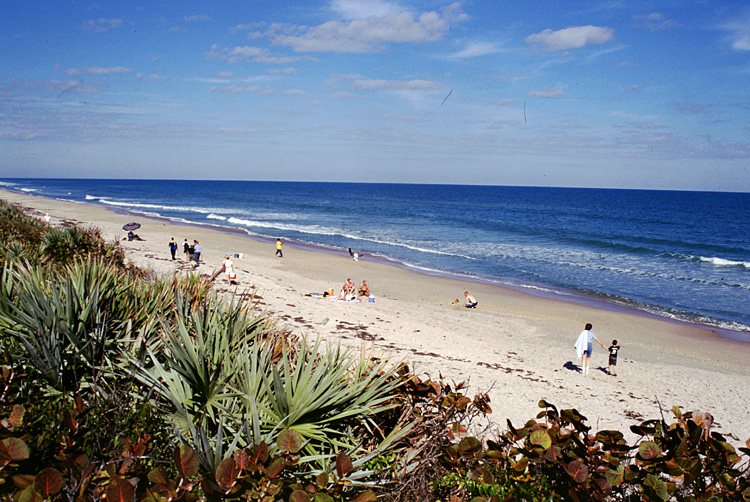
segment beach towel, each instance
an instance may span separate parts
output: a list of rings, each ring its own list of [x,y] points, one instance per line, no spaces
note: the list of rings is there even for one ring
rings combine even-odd
[[[574,346],[579,359],[582,358],[583,353],[587,350],[588,344],[588,332],[585,330],[580,333],[580,334]]]

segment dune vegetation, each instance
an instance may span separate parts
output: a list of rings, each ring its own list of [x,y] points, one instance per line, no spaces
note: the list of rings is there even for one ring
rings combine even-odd
[[[207,275],[163,277],[130,265],[118,243],[106,243],[97,229],[77,227],[53,228],[18,207],[0,201],[0,484],[0,496],[22,502],[53,501],[166,501],[223,500],[346,501],[653,500],[750,500],[748,448],[735,448],[711,428],[712,416],[672,409],[672,422],[661,417],[632,428],[641,439],[628,445],[620,431],[592,431],[581,413],[540,401],[540,414],[517,429],[511,423],[500,436],[467,434],[492,411],[486,395],[466,396],[464,384],[423,379],[403,364],[394,364],[365,348],[356,354],[319,340],[306,340],[282,328],[258,308],[253,290],[233,297],[219,297]]]

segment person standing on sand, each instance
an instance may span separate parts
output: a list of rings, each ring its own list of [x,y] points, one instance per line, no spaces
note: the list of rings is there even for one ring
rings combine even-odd
[[[281,258],[283,258],[282,247],[283,244],[280,238],[277,238],[276,245],[276,250],[275,255]]]
[[[592,343],[593,339],[597,341],[603,349],[608,350],[598,339],[595,334],[591,331],[593,327],[591,323],[587,323],[584,329],[580,334],[574,346],[576,350],[578,357],[582,359],[582,366],[581,373],[585,375],[589,373],[590,358],[593,350]]]
[[[618,351],[622,347],[618,345],[618,341],[614,338],[611,345],[608,349],[609,353],[608,370],[608,374],[612,376],[617,376],[617,368],[616,370],[617,362],[617,357]]]
[[[194,248],[195,268],[199,267],[201,257],[202,249],[202,247],[198,240],[194,240]]]
[[[183,251],[185,256],[185,260],[189,262],[190,260],[190,254],[189,252],[190,246],[188,242],[188,239],[185,239],[183,246]]]
[[[174,261],[176,258],[176,252],[178,247],[176,241],[175,243],[174,237],[172,237],[169,243],[169,248],[171,255],[171,259]]]

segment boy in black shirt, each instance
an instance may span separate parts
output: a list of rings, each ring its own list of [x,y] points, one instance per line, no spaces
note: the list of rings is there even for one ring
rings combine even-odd
[[[619,350],[622,346],[619,346],[616,339],[612,341],[612,345],[607,349],[609,350],[608,373],[609,375],[616,376],[617,355]]]

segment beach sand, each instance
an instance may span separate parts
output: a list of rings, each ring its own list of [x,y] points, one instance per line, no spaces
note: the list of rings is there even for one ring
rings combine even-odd
[[[275,240],[264,241],[207,226],[178,224],[160,219],[122,214],[93,205],[71,203],[0,190],[0,198],[34,210],[37,216],[51,215],[51,225],[72,222],[99,227],[108,241],[119,240],[130,261],[163,274],[191,274],[181,250],[184,239],[201,241],[204,261],[198,272],[211,275],[227,255],[244,254],[242,258],[232,258],[238,273],[239,286],[228,286],[222,274],[216,281],[216,289],[229,294],[255,287],[261,299],[260,306],[296,333],[359,350],[364,343],[390,356],[393,362],[407,361],[418,373],[471,384],[469,394],[488,392],[493,413],[489,416],[495,429],[505,431],[507,418],[517,427],[540,412],[537,403],[541,398],[561,408],[577,408],[594,430],[618,429],[632,441],[629,426],[661,415],[660,404],[668,421],[672,421],[671,406],[712,413],[716,429],[737,444],[750,438],[750,344],[720,337],[715,330],[622,311],[534,296],[495,286],[427,275],[363,258],[356,262],[345,253],[321,252],[284,243],[284,258],[275,257]],[[616,377],[607,375],[607,352],[595,343],[589,376],[580,374],[573,344],[587,321],[605,346],[616,338],[621,346]],[[358,285],[366,279],[375,296],[375,303],[338,302],[312,295],[332,288],[337,294],[348,277]],[[143,225],[137,232],[145,241],[121,241],[126,234],[121,225],[136,219]],[[478,298],[478,309],[450,306],[455,298],[463,302],[465,289]],[[172,236],[178,243],[178,261],[171,261],[167,244]]]

